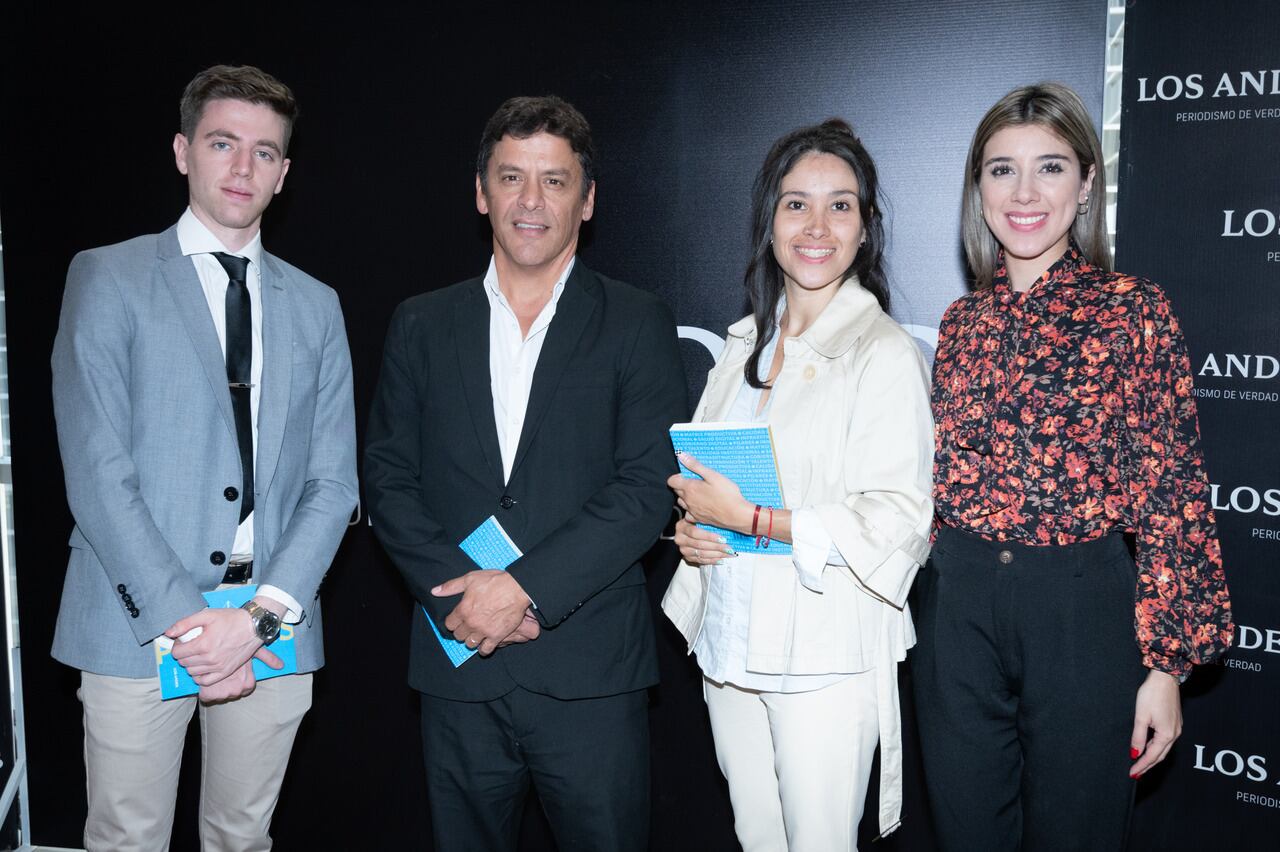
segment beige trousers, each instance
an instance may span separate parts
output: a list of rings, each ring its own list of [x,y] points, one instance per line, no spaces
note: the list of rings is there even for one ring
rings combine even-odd
[[[859,673],[824,688],[802,693],[758,692],[704,680],[704,689],[719,765],[728,782],[738,839],[745,852],[854,852],[879,733],[874,671]]]
[[[195,696],[161,702],[157,678],[131,679],[82,672],[78,694],[83,706],[88,803],[84,842],[87,852],[165,852],[169,848],[181,758],[188,725],[199,701]],[[211,706],[200,705],[202,757],[199,834],[203,851],[252,852],[271,849],[270,824],[298,725],[311,705],[312,674],[281,676],[258,683],[254,692],[242,699]]]

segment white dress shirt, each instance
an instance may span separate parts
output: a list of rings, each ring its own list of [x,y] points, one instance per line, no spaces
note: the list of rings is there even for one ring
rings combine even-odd
[[[247,258],[249,262],[246,283],[251,301],[252,353],[250,398],[253,448],[255,461],[257,457],[258,421],[263,360],[261,286],[261,233],[256,234],[250,242],[237,252],[231,251],[187,208],[177,225],[177,237],[182,254],[191,258],[208,304],[215,329],[225,358],[226,344],[226,323],[225,300],[230,276],[212,252],[222,252]],[[254,513],[250,513],[238,526],[230,551],[232,561],[252,560],[254,544]],[[303,608],[296,599],[283,590],[271,585],[260,585],[256,593],[284,604],[288,610],[283,620],[287,623],[300,622]]]
[[[531,325],[527,336],[522,334],[518,318],[499,286],[495,261],[491,258],[484,280],[484,289],[490,305],[490,373],[495,422],[502,461],[504,483],[509,480],[522,431],[534,373],[548,328],[555,314],[558,302],[577,257],[571,259],[555,284],[549,301]]]

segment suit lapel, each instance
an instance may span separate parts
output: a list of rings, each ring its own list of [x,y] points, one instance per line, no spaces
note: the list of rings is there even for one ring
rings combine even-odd
[[[210,388],[230,434],[234,437],[235,429],[225,359],[210,312],[208,303],[191,259],[182,254],[178,244],[175,227],[161,234],[159,246],[159,269],[168,287],[182,321],[210,384]]]
[[[261,279],[263,364],[259,401],[257,450],[255,462],[255,481],[264,492],[271,480],[280,455],[289,405],[293,356],[293,327],[289,305],[289,295],[283,275],[272,257],[264,252]]]
[[[468,409],[486,462],[493,477],[499,485],[503,484],[501,455],[495,423],[490,371],[489,306],[481,279],[466,284],[464,292],[455,303],[453,327],[457,346],[458,365]]]
[[[585,268],[579,259],[575,264],[559,301],[536,365],[518,447],[512,468],[512,478],[514,478],[547,411],[564,371],[571,361],[579,340],[590,319],[597,309],[600,297],[600,285],[594,274]]]

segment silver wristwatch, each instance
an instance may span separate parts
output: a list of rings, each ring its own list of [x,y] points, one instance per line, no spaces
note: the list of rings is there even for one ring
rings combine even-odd
[[[269,645],[277,639],[280,633],[281,623],[280,617],[273,612],[261,606],[251,599],[241,607],[250,615],[253,628],[256,635],[265,645]]]

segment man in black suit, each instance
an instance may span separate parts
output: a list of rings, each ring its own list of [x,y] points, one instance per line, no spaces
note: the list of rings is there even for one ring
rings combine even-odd
[[[673,502],[664,480],[677,470],[666,427],[686,417],[686,388],[672,315],[659,298],[590,271],[576,257],[579,229],[592,215],[595,197],[594,152],[587,122],[574,107],[555,97],[520,97],[504,102],[485,127],[477,165],[476,205],[493,226],[493,256],[486,275],[404,301],[392,317],[367,437],[365,476],[373,528],[435,626],[480,653],[455,669],[421,611],[413,616],[410,684],[422,694],[422,729],[436,850],[514,849],[525,792],[532,780],[561,850],[645,849],[648,835],[648,732],[646,688],[658,681],[653,629],[640,558],[659,536]],[[493,514],[523,554],[504,571],[478,571],[458,543]]]

